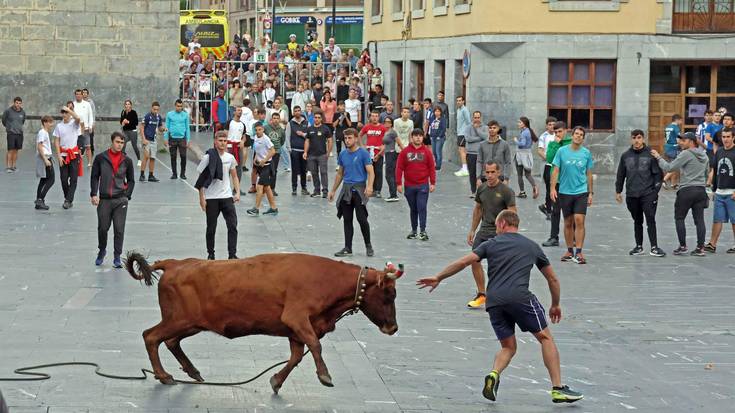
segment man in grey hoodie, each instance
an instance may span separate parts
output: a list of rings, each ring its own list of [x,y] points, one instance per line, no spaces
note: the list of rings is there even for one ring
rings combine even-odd
[[[656,150],[651,150],[651,155],[658,160],[660,168],[665,172],[680,171],[680,180],[674,207],[674,215],[679,247],[673,251],[673,255],[683,255],[687,253],[685,220],[686,216],[691,208],[695,224],[697,236],[697,246],[690,254],[694,256],[705,256],[704,248],[706,231],[704,217],[704,210],[708,204],[708,198],[705,188],[708,170],[708,158],[704,149],[699,147],[696,135],[690,131],[679,135],[677,143],[682,152],[671,162],[667,162]]]
[[[497,121],[491,120],[488,124],[488,138],[479,145],[476,165],[477,171],[484,171],[484,165],[491,162],[495,162],[501,165],[501,170],[505,175],[500,177],[501,181],[509,182],[511,167],[511,153],[510,148],[507,142],[501,138],[499,134],[500,130],[500,126]],[[478,178],[477,186],[481,186],[481,178]]]
[[[15,97],[12,105],[3,112],[1,120],[2,124],[6,129],[7,135],[6,173],[15,173],[18,153],[22,149],[23,139],[23,126],[26,119],[26,115],[22,107],[22,99],[19,97]]]
[[[468,133],[465,137],[466,147],[466,156],[469,178],[471,194],[470,197],[474,197],[477,186],[477,161],[479,148],[483,141],[487,139],[488,133],[488,127],[482,124],[482,115],[480,111],[474,111],[472,117],[472,124],[468,128]],[[483,170],[479,170],[481,175]]]

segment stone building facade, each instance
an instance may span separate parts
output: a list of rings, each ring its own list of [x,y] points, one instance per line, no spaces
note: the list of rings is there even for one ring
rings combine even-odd
[[[58,116],[60,106],[72,98],[75,88],[89,88],[96,105],[99,121],[96,128],[97,142],[119,127],[118,119],[124,99],[131,99],[138,112],[145,112],[153,100],[160,100],[163,110],[172,107],[177,95],[178,71],[178,22],[179,0],[0,0],[0,106],[5,107],[10,105],[14,96],[22,96],[29,120],[26,133],[34,133],[38,129],[40,116],[48,114]],[[0,146],[5,147],[5,139],[0,139]]]

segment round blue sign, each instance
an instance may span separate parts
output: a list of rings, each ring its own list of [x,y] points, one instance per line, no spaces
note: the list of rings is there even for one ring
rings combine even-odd
[[[468,78],[470,73],[471,63],[470,53],[468,49],[465,49],[462,61],[462,65],[463,75],[466,78]]]

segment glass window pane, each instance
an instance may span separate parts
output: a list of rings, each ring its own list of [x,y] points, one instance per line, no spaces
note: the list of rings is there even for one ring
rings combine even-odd
[[[574,86],[572,89],[572,106],[590,106],[590,86]]]
[[[595,64],[595,82],[602,83],[612,83],[614,76],[614,64],[611,62],[601,62]]]
[[[590,65],[586,63],[574,63],[574,70],[573,79],[579,81],[583,81],[590,80]]]
[[[735,66],[719,66],[718,72],[717,89],[718,93],[735,93]]]
[[[718,109],[722,107],[723,107],[728,110],[727,111],[727,112],[731,112],[735,110],[735,97],[717,97],[717,101],[716,108]]]
[[[578,126],[582,126],[586,129],[590,128],[590,110],[586,109],[573,109],[571,112],[571,121],[568,125],[570,128]]]
[[[681,79],[682,71],[680,65],[675,65],[665,62],[651,62],[650,71],[650,87],[651,93],[681,93]]]
[[[612,109],[599,109],[593,111],[593,128],[596,130],[613,130],[613,122]]]
[[[568,112],[567,109],[549,109],[548,114],[548,115],[553,117],[568,124],[569,124],[569,120],[567,117]]]
[[[567,86],[553,86],[549,88],[549,106],[568,106],[567,95]]]
[[[611,86],[599,86],[595,88],[594,106],[612,106],[613,97],[612,88]]]
[[[686,84],[687,88],[686,92],[690,94],[689,89],[693,87],[693,93],[710,93],[710,86],[711,70],[710,66],[686,66]]]
[[[566,82],[569,80],[569,76],[568,69],[569,71],[569,66],[567,62],[552,61],[550,64],[550,80],[553,82]]]
[[[685,118],[685,125],[697,125],[704,121],[704,111],[709,108],[709,97],[695,97],[687,96],[685,99],[685,105],[684,114],[682,114]],[[690,116],[690,114],[695,116]]]

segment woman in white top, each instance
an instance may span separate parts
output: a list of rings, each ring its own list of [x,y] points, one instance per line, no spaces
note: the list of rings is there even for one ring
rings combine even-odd
[[[41,118],[42,126],[37,135],[37,141],[36,174],[39,179],[35,204],[35,209],[40,210],[48,210],[49,208],[45,203],[45,197],[49,190],[54,185],[55,179],[53,164],[53,156],[49,134],[53,127],[54,123],[52,116],[45,115]]]

